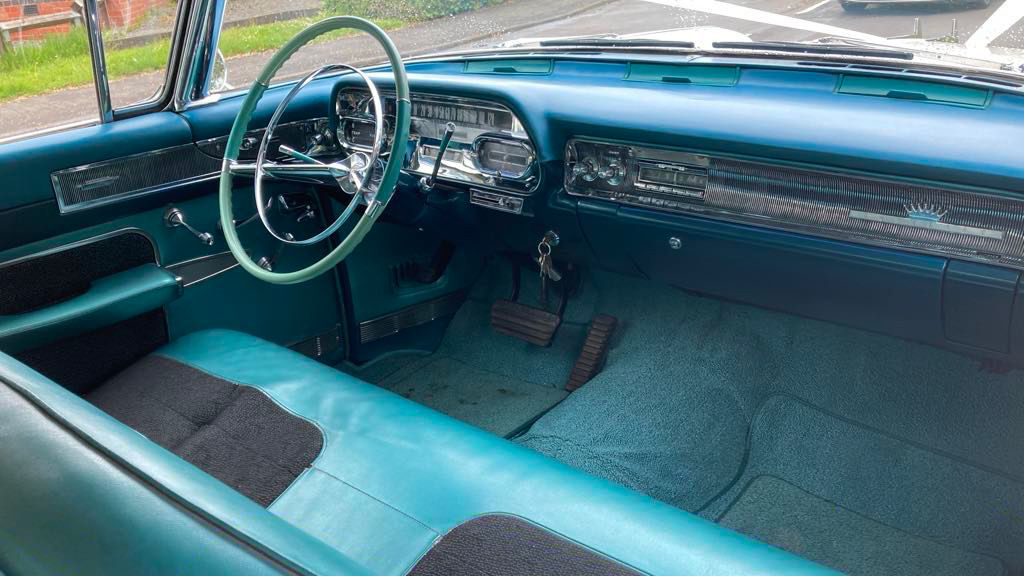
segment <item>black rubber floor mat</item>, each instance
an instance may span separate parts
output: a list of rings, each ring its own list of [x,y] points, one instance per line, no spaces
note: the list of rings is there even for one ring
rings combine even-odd
[[[760,476],[749,482],[741,496],[720,520],[720,524],[770,544],[853,575],[898,574],[902,576],[999,576],[1006,573],[1006,567],[995,557],[966,551],[912,535],[865,517],[815,496],[783,480],[770,476]]]

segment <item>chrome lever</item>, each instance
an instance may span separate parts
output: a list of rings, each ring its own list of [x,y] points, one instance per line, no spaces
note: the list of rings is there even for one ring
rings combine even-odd
[[[429,192],[433,189],[439,169],[451,139],[456,129],[456,125],[452,122],[448,122],[445,126],[445,131],[443,134],[433,166],[431,174],[429,176],[421,178],[419,182],[420,189],[425,193]]]
[[[210,246],[214,245],[214,236],[207,232],[202,232],[196,229],[186,222],[184,212],[179,208],[172,206],[167,209],[164,215],[164,222],[169,228],[183,227],[194,235],[205,245]]]

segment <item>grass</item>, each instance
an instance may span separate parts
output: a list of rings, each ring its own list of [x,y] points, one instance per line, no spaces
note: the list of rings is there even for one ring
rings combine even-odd
[[[84,29],[80,27],[68,33],[51,36],[39,43],[22,46],[13,51],[0,54],[0,102],[24,96],[34,95],[70,87],[88,85],[93,82],[88,42]],[[226,58],[241,55],[276,50],[302,29],[315,22],[319,18],[304,18],[257,25],[225,28],[221,34],[220,49]],[[108,75],[111,80],[147,72],[166,69],[169,50],[169,38],[154,42],[140,46],[107,50],[106,55]],[[317,43],[356,33],[349,30],[339,30],[319,37]],[[401,19],[376,20],[383,29],[393,29],[406,24]]]

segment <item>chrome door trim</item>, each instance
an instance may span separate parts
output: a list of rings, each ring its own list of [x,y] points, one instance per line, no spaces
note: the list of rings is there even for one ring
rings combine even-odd
[[[106,66],[102,35],[100,27],[97,5],[97,0],[84,0],[84,7],[86,27],[88,36],[92,65],[94,85],[96,90],[100,119],[101,123],[110,123],[113,119],[113,111],[109,88],[109,83]]]

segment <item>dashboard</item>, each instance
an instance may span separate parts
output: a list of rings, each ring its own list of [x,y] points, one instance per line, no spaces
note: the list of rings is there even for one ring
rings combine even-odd
[[[733,84],[701,83],[701,75],[684,64],[659,64],[639,75],[628,57],[591,59],[576,56],[534,68],[545,73],[503,73],[501,61],[471,67],[457,60],[408,64],[413,103],[412,134],[404,163],[408,176],[422,177],[431,173],[448,122],[457,126],[438,172],[439,190],[425,191],[407,177],[396,199],[412,226],[433,229],[457,242],[492,243],[498,250],[531,253],[547,230],[561,238],[554,257],[650,278],[685,289],[964,350],[1024,358],[1024,340],[1009,338],[1019,325],[1024,331],[1024,307],[1014,303],[1024,292],[1024,162],[1007,142],[1024,141],[1024,96],[1013,90],[969,83],[961,88],[970,101],[946,101],[941,80],[897,78],[902,88],[912,88],[921,98],[888,97],[886,73],[801,62],[737,65]],[[365,90],[342,78],[331,95],[339,145],[353,150],[366,145],[371,108]],[[387,97],[385,115],[393,114],[393,96]],[[387,91],[387,74],[374,76]]]

